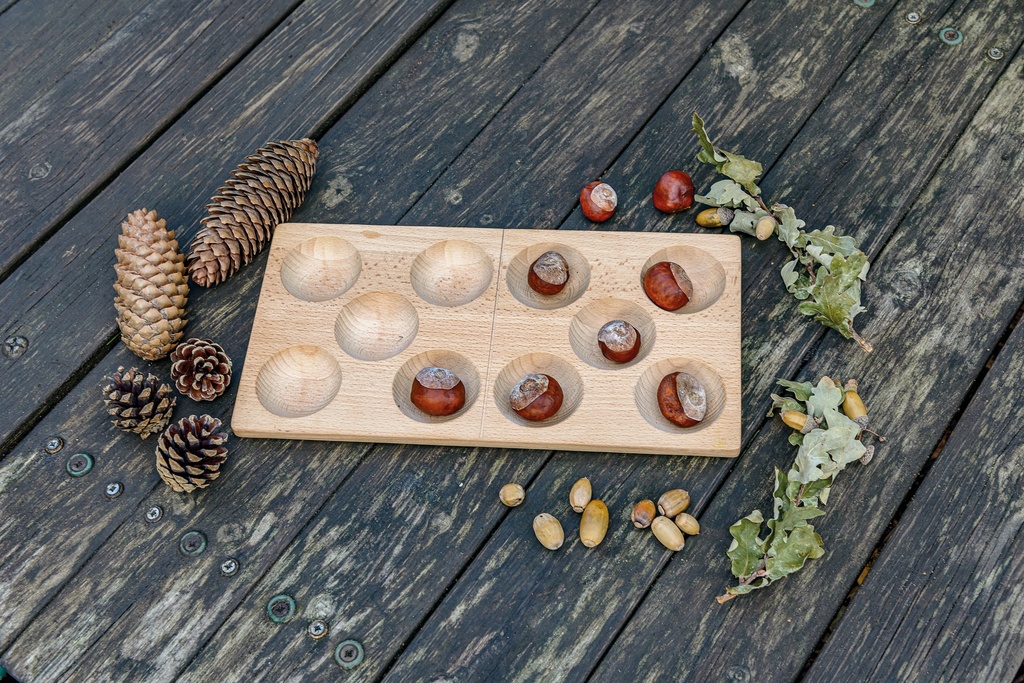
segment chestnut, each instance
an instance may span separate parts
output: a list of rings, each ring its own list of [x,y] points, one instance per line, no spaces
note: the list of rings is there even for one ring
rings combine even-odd
[[[663,261],[652,265],[644,275],[643,284],[645,292],[652,302],[664,310],[675,311],[686,305],[693,296],[693,287],[692,283],[681,266],[673,262]]]
[[[548,251],[541,255],[531,264],[528,275],[528,285],[536,292],[543,295],[553,295],[562,291],[569,279],[569,270],[567,261],[561,254],[555,251]]]
[[[614,189],[606,183],[594,181],[585,186],[578,197],[584,216],[592,222],[604,222],[611,218],[617,208],[617,196]]]
[[[454,414],[465,405],[465,386],[456,374],[446,369],[438,367],[425,367],[417,373],[413,381],[410,397],[411,401],[418,409],[431,416],[446,416]]]
[[[602,326],[598,333],[598,344],[603,355],[609,360],[616,363],[626,363],[634,359],[639,352],[641,345],[641,339],[639,333],[634,326],[623,320],[613,320]]]
[[[522,418],[532,421],[541,421],[549,418],[555,414],[561,406],[563,401],[563,392],[558,382],[552,377],[545,374],[532,373],[526,375],[511,389],[509,397],[511,408]]]
[[[701,422],[706,415],[707,403],[704,387],[696,377],[685,372],[677,372],[664,376],[657,390],[658,405],[663,416],[671,422],[682,427],[691,427]]]
[[[665,213],[676,213],[688,209],[693,203],[695,188],[690,176],[685,172],[678,170],[670,170],[662,175],[657,182],[653,191],[652,200],[655,208]]]

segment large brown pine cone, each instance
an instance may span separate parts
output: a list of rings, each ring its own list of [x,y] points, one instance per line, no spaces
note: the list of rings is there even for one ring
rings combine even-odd
[[[227,449],[224,445],[229,435],[221,430],[222,424],[219,419],[206,415],[198,416],[192,415],[170,425],[158,440],[156,451],[156,467],[161,479],[175,491],[188,493],[198,488],[205,488],[220,475],[220,468],[227,458]]]
[[[157,212],[143,209],[131,213],[123,224],[116,255],[115,307],[122,340],[135,353],[145,360],[156,360],[164,357],[174,348],[183,335],[183,329],[186,323],[185,310],[189,289],[183,256],[179,253],[174,231],[166,229],[166,221],[158,218]]]
[[[126,371],[120,366],[116,372],[105,378],[109,383],[103,389],[105,403],[109,414],[113,417],[113,424],[124,431],[139,434],[144,440],[151,434],[163,431],[169,422],[176,403],[171,386],[160,382],[157,376],[150,374],[144,378],[142,372],[134,367]]]
[[[232,362],[221,346],[208,339],[192,338],[180,344],[171,354],[171,376],[179,392],[197,401],[210,401],[222,395],[230,383]]]
[[[251,261],[271,239],[275,226],[288,220],[295,209],[302,203],[315,171],[318,149],[316,142],[309,138],[268,143],[230,173],[231,177],[206,206],[209,215],[201,221],[202,226],[190,245],[188,268],[193,281],[201,286],[208,287],[221,283]]]

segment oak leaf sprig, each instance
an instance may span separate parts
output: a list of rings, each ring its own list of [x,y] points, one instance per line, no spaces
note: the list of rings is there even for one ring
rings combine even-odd
[[[861,305],[861,284],[866,278],[869,268],[867,257],[854,238],[836,234],[836,226],[829,225],[823,230],[805,231],[806,223],[797,218],[792,208],[780,203],[766,204],[756,183],[764,170],[760,163],[718,148],[713,144],[700,117],[693,113],[693,129],[702,147],[697,157],[699,161],[715,166],[718,172],[728,178],[714,183],[705,195],[695,195],[695,200],[706,205],[734,210],[729,231],[745,233],[763,239],[775,234],[787,246],[793,258],[781,268],[781,277],[788,291],[800,302],[797,310],[848,338],[854,339],[869,353],[873,346],[854,329],[854,318],[866,309]],[[763,231],[761,219],[770,216],[772,220],[767,222],[768,231]]]
[[[874,452],[874,445],[864,446],[861,438],[867,430],[867,413],[859,396],[855,379],[847,382],[846,389],[828,377],[822,377],[817,384],[779,380],[780,384],[790,396],[773,394],[769,416],[778,410],[786,424],[795,427],[789,442],[800,447],[794,462],[787,472],[775,467],[772,517],[767,522],[759,509],[730,526],[729,533],[734,538],[727,552],[737,584],[729,587],[717,600],[721,603],[762,588],[802,568],[807,560],[820,558],[825,553],[823,541],[809,521],[825,514],[823,510],[836,477],[846,466],[855,461],[868,464]],[[768,534],[762,537],[766,525]]]

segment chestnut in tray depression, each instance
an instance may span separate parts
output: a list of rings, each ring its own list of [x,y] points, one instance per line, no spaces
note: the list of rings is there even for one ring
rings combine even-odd
[[[569,278],[569,268],[567,260],[559,253],[555,251],[548,251],[541,255],[531,264],[528,275],[528,285],[537,293],[548,296],[557,294],[563,290]]]
[[[677,372],[666,375],[662,380],[657,391],[657,396],[659,408],[663,416],[672,423],[681,427],[691,427],[700,423],[705,417],[707,410],[707,401],[704,387],[696,377],[685,372]]]
[[[673,262],[663,261],[655,264],[648,269],[644,275],[643,284],[645,292],[654,304],[667,311],[675,311],[684,307],[693,296],[693,284],[688,276],[681,266]]]
[[[435,417],[452,415],[460,410],[465,404],[465,386],[458,376],[449,370],[437,367],[425,367],[417,373],[413,381],[410,397],[412,403],[423,412]]]
[[[526,374],[511,390],[509,395],[510,407],[522,418],[532,421],[543,421],[553,416],[561,407],[563,400],[563,392],[558,382],[552,377],[545,374],[535,373]]]
[[[613,320],[602,326],[598,333],[598,344],[604,357],[615,363],[626,363],[634,359],[640,351],[641,341],[639,333],[634,326],[623,320]]]

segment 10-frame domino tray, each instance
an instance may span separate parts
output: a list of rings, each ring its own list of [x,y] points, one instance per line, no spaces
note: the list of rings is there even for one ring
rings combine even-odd
[[[740,240],[732,235],[313,224],[282,224],[275,230],[232,420],[237,436],[720,456],[737,456],[740,445],[741,413]],[[703,383],[707,397],[707,417],[696,427],[679,428],[660,415],[656,394],[661,378],[675,371],[688,371]],[[466,387],[466,406],[450,417],[431,417],[414,406],[409,397],[416,372],[431,365],[455,371]],[[509,408],[509,390],[525,373],[547,373],[562,385],[565,400],[556,415],[537,424],[523,419]],[[652,304],[642,288],[645,269],[665,259],[680,264],[693,282],[694,296],[679,312],[668,312]],[[626,320],[640,332],[641,348],[635,360],[619,365],[605,359],[596,343],[599,327],[614,319]],[[540,296],[526,284],[530,263],[549,249],[560,252],[570,264],[566,288],[554,296]]]

